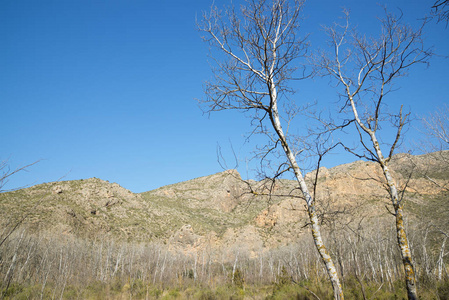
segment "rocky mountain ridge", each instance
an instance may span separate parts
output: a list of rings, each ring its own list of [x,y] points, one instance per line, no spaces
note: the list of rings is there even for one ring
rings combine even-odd
[[[228,170],[223,172],[167,186],[139,194],[135,194],[117,184],[95,178],[47,183],[16,191],[0,194],[0,217],[2,225],[12,224],[26,215],[24,225],[35,231],[45,230],[64,235],[73,235],[96,239],[105,237],[136,242],[159,241],[170,245],[173,249],[187,252],[205,248],[244,248],[252,255],[264,248],[271,248],[292,243],[307,235],[307,219],[302,199],[294,181],[282,179],[274,183],[267,181],[243,181],[236,170]],[[389,205],[388,193],[384,185],[380,168],[372,162],[357,161],[329,169],[320,168],[318,175],[317,201],[318,211],[324,226],[336,226],[359,218],[392,220],[384,207]],[[416,215],[415,210],[430,207],[440,199],[446,199],[449,182],[449,151],[444,151],[420,156],[401,154],[395,155],[390,164],[407,201],[406,207],[411,219]],[[315,170],[305,176],[310,186],[316,174]],[[272,195],[266,196],[269,187]]]

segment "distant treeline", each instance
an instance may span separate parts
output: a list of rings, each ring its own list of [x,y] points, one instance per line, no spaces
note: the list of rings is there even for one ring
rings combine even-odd
[[[83,299],[91,296],[107,299],[125,295],[137,299],[151,299],[160,297],[181,298],[227,299],[231,296],[237,298],[253,293],[261,293],[266,297],[305,297],[326,299],[332,296],[332,291],[326,281],[326,272],[308,234],[296,243],[271,250],[255,252],[236,247],[220,250],[202,249],[187,252],[176,250],[170,245],[162,243],[132,243],[103,239],[90,240],[72,236],[47,232],[31,233],[25,228],[20,228],[13,233],[0,248],[0,281],[1,299]],[[406,291],[402,283],[403,271],[399,253],[393,250],[396,244],[392,228],[381,224],[372,224],[352,229],[340,229],[329,234],[327,240],[343,279],[347,297],[351,295],[360,299],[388,299],[393,295],[406,296]],[[416,263],[421,293],[435,299],[449,297],[449,279],[445,237],[436,229],[419,222],[409,225],[412,248]]]

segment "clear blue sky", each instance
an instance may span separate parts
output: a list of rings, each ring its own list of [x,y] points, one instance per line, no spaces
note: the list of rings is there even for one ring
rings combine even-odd
[[[96,177],[118,183],[134,192],[142,192],[165,185],[219,172],[221,168],[217,162],[216,149],[218,143],[229,152],[230,141],[240,160],[240,173],[246,173],[244,160],[249,157],[254,144],[244,144],[243,135],[249,131],[249,121],[240,114],[231,112],[213,114],[210,118],[203,115],[195,100],[203,96],[202,83],[212,76],[207,58],[208,48],[201,40],[195,24],[195,16],[208,9],[212,1],[201,0],[145,1],[92,1],[3,0],[0,4],[0,159],[9,159],[12,168],[42,159],[37,165],[12,177],[6,188],[12,188],[57,180],[64,175],[64,180]],[[397,97],[416,114],[425,114],[448,102],[449,60],[438,56],[432,62],[430,68],[419,67],[411,72],[411,76],[402,81]],[[340,17],[342,7],[350,8],[352,23],[369,32],[377,32],[376,17],[383,13],[377,1],[309,1],[304,6],[304,32],[311,33],[310,40],[313,46],[322,44],[324,33],[319,29],[322,24],[329,25]],[[390,9],[401,8],[407,21],[414,23],[429,12],[433,1],[387,1]],[[449,30],[444,25],[431,22],[426,30],[427,45],[434,45],[440,55],[449,55]],[[298,96],[320,101],[336,101],[335,90],[329,92],[325,82],[310,82],[303,85]],[[345,155],[335,155],[327,164],[331,166],[354,159]],[[420,138],[412,128],[408,133],[411,140]],[[216,0],[215,4],[222,6],[230,1]]]

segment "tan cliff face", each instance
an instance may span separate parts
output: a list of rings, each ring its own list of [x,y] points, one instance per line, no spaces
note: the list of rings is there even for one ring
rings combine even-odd
[[[198,178],[139,194],[135,194],[114,183],[95,178],[83,180],[48,183],[13,192],[0,194],[0,219],[5,222],[17,220],[24,214],[29,214],[25,222],[35,230],[48,229],[66,234],[100,238],[107,237],[130,241],[158,241],[168,244],[173,250],[191,253],[203,249],[211,249],[243,252],[251,258],[264,249],[294,243],[301,236],[308,235],[307,216],[303,201],[294,181],[282,179],[273,185],[269,182],[243,181],[237,171],[229,170],[216,174]],[[319,169],[316,203],[324,228],[362,216],[369,218],[379,217],[389,218],[385,206],[389,205],[388,192],[385,186],[381,169],[373,162],[357,161],[329,169],[323,168]],[[449,185],[449,153],[445,151],[421,156],[401,154],[395,156],[390,163],[399,187],[405,189],[404,195],[411,204],[422,205],[440,195]],[[307,182],[311,187],[315,171],[306,175]],[[267,196],[268,187],[273,187],[271,196]]]
[[[337,166],[331,169],[321,168],[318,173],[317,192],[315,196],[318,210],[344,211],[345,210],[354,212],[358,209],[365,214],[369,212],[372,216],[385,215],[385,206],[390,204],[388,189],[380,166],[375,162],[357,161],[349,164]],[[424,199],[436,196],[449,189],[449,150],[426,155],[414,156],[407,154],[399,154],[393,157],[389,164],[399,190],[403,191],[407,201],[422,204]],[[262,211],[255,219],[257,226],[270,228],[285,227],[298,221],[307,222],[306,211],[303,201],[298,198],[288,198],[270,206]],[[305,175],[305,177],[311,188],[316,177],[316,170]],[[283,190],[291,190],[294,182],[286,183]]]

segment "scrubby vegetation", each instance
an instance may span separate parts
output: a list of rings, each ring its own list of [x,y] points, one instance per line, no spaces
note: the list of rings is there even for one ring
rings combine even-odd
[[[325,270],[313,244],[303,211],[292,196],[287,198],[274,195],[270,198],[252,195],[244,190],[245,184],[234,170],[208,176],[166,187],[139,195],[133,194],[117,185],[97,179],[46,184],[10,193],[0,193],[0,299],[319,299],[329,299],[333,295]],[[341,277],[346,299],[402,299],[407,297],[403,276],[403,269],[394,231],[394,218],[389,215],[385,193],[379,181],[362,180],[367,173],[374,178],[378,171],[368,162],[356,162],[322,171],[322,183],[317,191],[318,211],[325,239]],[[446,168],[433,158],[449,155],[446,151],[435,156],[414,157],[407,155],[396,156],[392,163],[400,166],[411,165],[397,170],[401,176],[407,216],[406,224],[415,265],[419,294],[422,299],[445,299],[449,298],[448,249],[448,206]],[[276,183],[278,193],[291,189],[292,183],[286,179]],[[255,186],[263,188],[263,182],[251,182]]]
[[[295,299],[328,299],[332,297],[332,288],[328,285],[325,271],[312,245],[312,241],[305,236],[297,243],[270,250],[264,250],[252,255],[243,249],[225,249],[218,251],[203,249],[188,253],[173,249],[170,244],[156,243],[139,243],[119,242],[108,239],[87,240],[70,235],[55,235],[49,232],[29,233],[24,227],[12,235],[0,248],[0,283],[2,299]],[[334,233],[334,238],[327,237],[343,278],[346,299],[406,299],[406,290],[402,280],[402,270],[399,255],[390,250],[395,241],[387,229],[376,231],[384,225],[374,224],[368,229],[356,229],[355,233],[339,231]],[[420,246],[414,248],[417,266],[421,299],[447,299],[449,292],[447,262],[440,264],[441,239],[436,232],[429,230],[427,236],[422,234],[423,222],[409,227],[412,234],[412,244]]]

